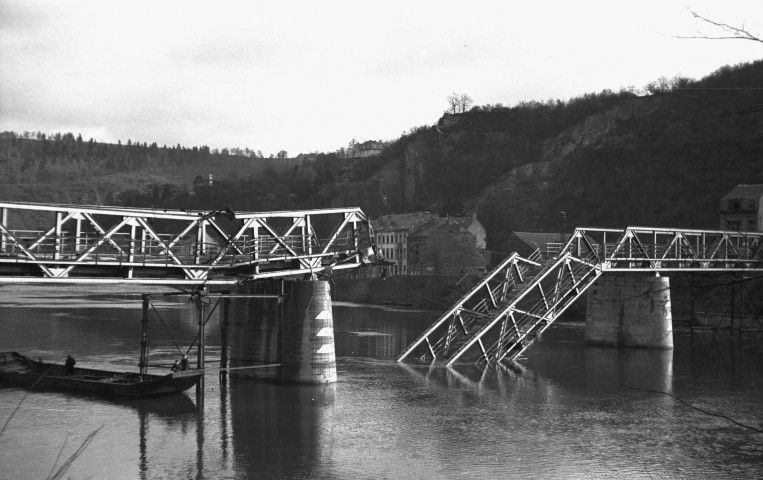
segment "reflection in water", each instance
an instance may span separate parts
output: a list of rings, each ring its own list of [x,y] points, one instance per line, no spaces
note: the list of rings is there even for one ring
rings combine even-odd
[[[31,392],[0,439],[0,478],[45,478],[62,443],[67,442],[61,458],[67,458],[91,431],[106,425],[68,473],[71,478],[464,478],[755,478],[763,465],[763,438],[722,419],[707,416],[647,390],[667,391],[685,400],[754,425],[762,425],[763,365],[759,342],[732,343],[675,334],[675,351],[584,347],[581,325],[554,325],[521,361],[482,371],[467,363],[451,369],[436,365],[394,363],[395,355],[437,317],[437,312],[393,312],[377,309],[337,307],[334,312],[338,383],[326,386],[279,385],[232,378],[221,380],[211,371],[206,378],[205,403],[195,403],[193,393],[147,400],[112,401],[83,395]],[[112,309],[90,298],[82,309],[73,301],[50,308],[25,307],[17,301],[5,304],[0,288],[0,349],[16,349],[53,360],[73,351],[82,366],[137,369],[141,307]],[[197,320],[193,306],[178,305],[161,311],[166,328],[157,322],[149,323],[153,364],[167,362],[177,355],[174,342],[187,347],[196,336]],[[0,424],[26,393],[19,389],[1,388]],[[219,338],[214,317],[208,326],[208,361],[219,358]]]
[[[196,417],[196,429],[197,451],[197,463],[196,461],[197,473],[196,478],[199,479],[203,478],[204,466],[204,436],[205,432],[204,425],[205,418],[204,417],[204,412],[202,409],[202,405],[200,402],[199,407],[200,407]],[[199,395],[198,394],[197,399],[198,401]]]
[[[337,357],[363,357],[381,359],[393,359],[410,343],[418,337],[422,330],[439,316],[437,312],[408,311],[391,311],[375,308],[360,308],[334,307],[335,316],[341,320],[334,323],[335,333],[335,345]]]
[[[196,406],[190,398],[182,394],[160,397],[137,399],[104,399],[117,404],[123,404],[137,409],[139,424],[139,470],[141,479],[154,478],[149,459],[151,455],[148,446],[148,440],[151,433],[150,427],[153,419],[168,422],[174,425],[183,424],[187,429],[193,415],[198,418]]]
[[[748,335],[740,338],[737,334],[726,332],[719,333],[703,332],[683,336],[684,340],[690,342],[690,348],[676,352],[686,359],[690,374],[699,377],[706,377],[725,382],[734,377],[747,374],[750,370],[755,370],[763,367],[763,332],[752,332]]]
[[[143,479],[147,478],[148,469],[147,450],[147,442],[146,440],[147,436],[148,414],[144,411],[139,411],[139,429],[140,441],[139,445],[140,453],[140,464],[139,468],[140,472],[140,478]]]
[[[622,386],[670,393],[672,389],[673,363],[673,350],[630,348],[617,348],[590,346],[585,349],[585,367],[587,384],[593,388],[606,387],[606,382]]]
[[[227,464],[229,455],[229,444],[230,440],[229,427],[229,413],[228,376],[220,376],[220,413],[220,443],[223,463]]]
[[[326,418],[336,399],[336,384],[320,385],[280,385],[231,379],[233,386],[230,395],[231,417],[235,455],[242,463],[241,467],[254,476],[261,476],[265,478],[309,478],[327,454],[324,450],[330,448],[331,442],[323,441],[323,434],[327,427]]]

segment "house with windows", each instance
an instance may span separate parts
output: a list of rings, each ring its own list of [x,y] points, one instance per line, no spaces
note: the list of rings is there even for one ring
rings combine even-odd
[[[741,184],[736,186],[721,199],[719,207],[720,225],[720,230],[751,231],[763,231],[763,208],[760,207],[763,203],[763,184],[748,185]]]
[[[408,261],[408,236],[419,227],[434,218],[429,212],[415,212],[411,213],[383,215],[372,223],[375,236],[377,251],[386,261],[391,262],[389,274],[409,274]]]
[[[385,145],[384,142],[370,140],[361,143],[355,144],[352,148],[348,149],[347,156],[352,157],[368,157],[378,155],[383,151]]]
[[[485,272],[490,260],[486,245],[486,236],[485,229],[477,219],[476,214],[468,217],[435,217],[414,230],[408,237],[408,263],[410,272],[418,274],[460,274]]]
[[[486,247],[486,231],[475,215],[460,217],[439,217],[429,212],[415,212],[410,213],[385,215],[372,222],[376,243],[377,252],[385,261],[389,262],[388,273],[393,275],[442,273],[449,274],[483,272],[490,259]]]

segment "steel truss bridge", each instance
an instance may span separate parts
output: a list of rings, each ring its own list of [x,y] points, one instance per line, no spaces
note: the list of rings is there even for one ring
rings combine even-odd
[[[662,228],[630,227],[623,229],[577,228],[556,257],[544,261],[538,251],[526,259],[515,253],[505,260],[427,329],[397,357],[398,363],[416,355],[423,361],[443,363],[448,366],[468,358],[483,368],[508,360],[514,360],[605,272],[763,272],[763,232],[710,231]]]
[[[234,212],[230,210],[206,212],[172,210],[0,202],[0,283],[126,283],[161,285],[231,285],[245,279],[259,279],[311,274],[335,270],[355,268],[369,262],[373,254],[373,235],[368,218],[359,208],[349,208],[272,212]]]

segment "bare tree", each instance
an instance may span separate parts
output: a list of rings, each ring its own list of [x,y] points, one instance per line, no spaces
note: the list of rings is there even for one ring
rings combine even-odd
[[[460,95],[454,91],[453,94],[447,97],[449,107],[448,112],[454,114],[458,113],[458,108],[460,104]]]
[[[461,114],[462,113],[466,112],[469,107],[473,104],[473,100],[468,94],[464,93],[459,96],[458,101]]]
[[[465,93],[459,94],[455,92],[447,98],[449,109],[445,112],[454,114],[459,113],[463,113],[467,111],[469,107],[473,104],[473,99],[469,95]]]
[[[710,25],[720,33],[714,35],[702,34],[694,36],[677,36],[677,38],[702,39],[720,40],[729,39],[735,39],[746,40],[763,43],[763,39],[753,34],[746,30],[744,24],[740,27],[736,27],[728,24],[715,21],[702,16],[690,9],[687,9],[694,18]]]

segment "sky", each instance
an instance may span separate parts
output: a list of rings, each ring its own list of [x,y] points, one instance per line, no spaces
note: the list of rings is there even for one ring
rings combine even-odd
[[[609,0],[459,1],[386,0],[382,2],[344,1],[127,1],[0,0],[0,130],[72,133],[110,143],[127,140],[168,145],[250,148],[267,156],[285,149],[290,157],[302,153],[335,151],[354,140],[393,140],[415,127],[435,124],[447,108],[447,97],[455,92],[468,94],[476,105],[511,105],[530,100],[568,99],[588,93],[631,86],[640,88],[660,77],[683,76],[698,79],[722,67],[763,58],[763,43],[737,40],[683,39],[678,36],[715,35],[718,31],[692,17],[688,9],[713,20],[745,28],[763,37],[763,1],[700,1],[644,0],[629,3]]]

